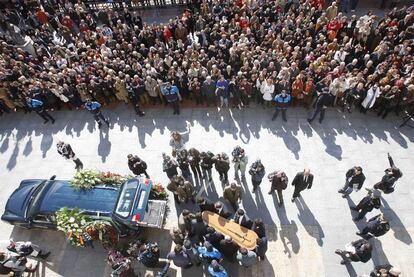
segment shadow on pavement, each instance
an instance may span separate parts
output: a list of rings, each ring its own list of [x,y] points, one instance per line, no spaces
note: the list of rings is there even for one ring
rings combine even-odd
[[[316,239],[319,246],[323,246],[323,239],[325,236],[323,230],[321,226],[311,211],[306,204],[303,198],[299,197],[295,202],[296,205],[298,209],[299,213],[298,217],[308,234]]]
[[[394,237],[408,245],[412,244],[412,239],[402,222],[398,216],[390,207],[387,201],[382,197],[381,196],[381,201],[382,205],[380,208],[381,211],[384,215],[390,222],[390,226],[394,233]]]

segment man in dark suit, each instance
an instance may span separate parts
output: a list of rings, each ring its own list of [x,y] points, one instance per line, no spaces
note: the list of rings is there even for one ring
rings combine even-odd
[[[362,229],[362,231],[355,233],[358,235],[363,237],[367,239],[371,238],[373,236],[378,237],[383,235],[387,233],[390,229],[390,225],[387,219],[385,219],[382,213],[368,220],[367,225],[367,226]]]
[[[196,201],[199,207],[201,212],[206,211],[216,212],[215,211],[214,203],[213,203],[209,200],[203,197],[198,197]]]
[[[379,209],[381,206],[381,198],[380,200],[381,193],[379,190],[373,189],[375,190],[367,189],[368,190],[368,194],[361,200],[357,206],[353,206],[349,208],[351,209],[359,212],[359,214],[357,217],[353,218],[354,221],[358,221],[362,219],[366,214],[374,209],[374,208]]]
[[[365,176],[362,172],[362,168],[359,166],[354,166],[354,167],[348,170],[346,174],[346,181],[344,187],[339,190],[338,191],[338,192],[343,194],[342,197],[344,198],[351,193],[353,189],[358,190],[360,190],[365,180]]]
[[[150,178],[146,171],[147,167],[147,166],[146,162],[142,160],[137,156],[131,155],[133,154],[128,154],[127,158],[128,160],[128,166],[131,171],[136,175],[138,176],[142,174],[145,174],[146,178]]]
[[[345,264],[351,262],[349,261],[355,262],[359,262],[359,261],[364,263],[368,262],[371,258],[372,246],[369,242],[363,239],[361,239],[350,243],[352,246],[352,250],[350,249],[345,250],[345,251],[338,249],[334,252],[339,255],[344,259],[341,262],[341,264]]]
[[[253,225],[253,221],[246,215],[244,210],[242,209],[238,209],[234,216],[233,221],[246,228],[251,229],[252,225]]]
[[[225,218],[227,219],[231,217],[231,213],[227,211],[227,210],[222,202],[218,201],[214,204],[215,210],[214,212],[220,216]]]
[[[304,171],[302,172],[298,172],[294,178],[292,182],[292,186],[295,186],[294,191],[291,202],[292,201],[293,203],[297,197],[301,197],[300,192],[306,189],[310,189],[312,187],[313,181],[313,174],[310,173],[310,169],[304,169]]]

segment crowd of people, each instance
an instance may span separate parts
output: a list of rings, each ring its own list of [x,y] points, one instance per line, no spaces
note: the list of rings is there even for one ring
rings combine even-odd
[[[91,11],[80,1],[66,1],[58,11],[46,1],[38,8],[28,10],[23,1],[14,1],[14,9],[1,10],[0,55],[0,109],[3,113],[18,110],[37,112],[47,122],[55,122],[48,112],[60,108],[79,109],[89,100],[105,106],[113,102],[131,103],[138,115],[144,116],[141,106],[169,103],[174,107],[174,114],[180,114],[180,103],[183,99],[199,106],[229,106],[240,109],[249,107],[252,101],[264,107],[275,107],[274,120],[281,110],[283,119],[287,121],[287,110],[292,106],[315,107],[314,114],[307,120],[311,123],[318,114],[321,123],[327,107],[333,105],[350,112],[356,107],[362,114],[372,109],[385,119],[388,113],[412,109],[414,96],[413,46],[414,30],[414,7],[391,10],[384,18],[378,18],[370,12],[361,17],[345,15],[346,9],[334,1],[325,10],[324,1],[305,0],[295,1],[252,1],[217,1],[197,3],[180,17],[163,24],[146,25],[135,10],[105,10]]]
[[[242,147],[236,146],[231,152],[231,161],[225,152],[214,155],[211,151],[200,151],[194,148],[186,149],[186,140],[182,137],[189,134],[189,130],[184,133],[172,132],[170,143],[172,148],[171,155],[163,153],[163,169],[170,181],[167,188],[174,196],[174,201],[176,205],[192,202],[191,206],[186,206],[179,215],[177,227],[170,229],[170,236],[175,248],[166,256],[175,266],[183,269],[203,265],[211,276],[228,276],[222,262],[226,260],[230,262],[237,262],[240,266],[249,267],[266,259],[266,254],[268,247],[268,240],[265,224],[261,218],[250,219],[249,214],[249,207],[239,208],[247,191],[246,170],[251,177],[252,194],[261,189],[261,183],[266,174],[265,166],[257,159],[248,167],[248,157]],[[369,219],[356,234],[362,238],[347,244],[345,250],[338,249],[334,252],[342,257],[341,264],[346,264],[350,262],[368,262],[371,258],[373,248],[370,239],[382,236],[390,230],[390,221],[381,213]],[[367,195],[355,206],[349,208],[357,213],[353,221],[360,221],[370,212],[381,207],[381,193],[389,194],[395,191],[396,182],[404,175],[394,163],[392,157],[388,154],[390,167],[386,169],[383,177],[371,188],[366,187]],[[207,211],[216,214],[223,219],[220,224],[225,224],[226,220],[232,221],[246,230],[252,230],[257,236],[256,247],[252,249],[247,249],[237,243],[231,235],[221,233],[203,218],[203,213]],[[351,192],[361,190],[366,179],[361,166],[354,166],[345,173],[345,185],[337,191],[346,199]],[[276,191],[280,208],[283,204],[283,193],[287,188],[289,183],[287,174],[281,169],[268,173],[267,178],[270,184],[265,186],[270,188],[269,195]],[[291,183],[293,188],[292,203],[301,197],[301,192],[307,189],[311,189],[314,181],[314,176],[308,168],[296,174]],[[223,200],[213,201],[207,197],[201,195],[200,190],[203,186],[215,186],[211,170],[215,167],[223,188]],[[135,175],[144,175],[148,177],[146,162],[131,153],[128,157],[128,166]],[[389,264],[377,265],[370,276],[386,276],[395,277],[400,275],[401,271],[396,267]],[[154,252],[149,256],[153,259],[140,258],[141,262],[146,266],[153,267],[159,263],[160,254],[158,248],[154,248]],[[234,182],[229,182],[228,173],[231,167],[233,163]],[[148,254],[148,247],[142,253]]]
[[[315,109],[308,120],[310,124],[319,114],[319,122],[323,121],[327,107],[334,106],[350,113],[356,108],[363,114],[372,109],[384,118],[391,112],[399,113],[413,109],[414,95],[413,45],[414,33],[414,7],[394,9],[381,19],[369,12],[360,18],[345,15],[335,0],[325,9],[323,1],[306,0],[296,1],[234,1],[225,0],[199,3],[179,17],[166,24],[146,25],[135,11],[126,10],[108,10],[90,11],[79,1],[66,1],[61,10],[55,10],[45,0],[39,8],[31,10],[24,7],[24,1],[15,1],[15,8],[1,11],[0,54],[0,111],[5,112],[20,110],[27,112],[34,111],[47,122],[55,123],[55,118],[49,113],[62,108],[77,109],[84,108],[91,112],[101,128],[103,120],[110,127],[109,119],[101,113],[101,107],[116,102],[131,104],[138,116],[145,116],[142,107],[159,104],[171,105],[175,114],[180,115],[180,102],[184,100],[199,106],[215,106],[246,109],[254,102],[266,109],[274,108],[273,121],[281,112],[283,121],[288,120],[288,110],[293,106]],[[256,193],[266,175],[265,166],[257,159],[248,168],[248,156],[240,146],[234,148],[231,155],[198,150],[194,148],[186,149],[182,134],[174,132],[170,143],[172,154],[163,154],[163,169],[170,181],[167,188],[171,191],[177,204],[192,202],[199,207],[192,210],[183,210],[179,217],[178,228],[171,230],[171,238],[175,244],[174,250],[166,256],[178,267],[186,268],[204,263],[212,276],[228,276],[221,260],[236,261],[246,268],[266,258],[267,238],[263,221],[259,218],[253,220],[248,217],[249,211],[239,207],[245,193],[239,181],[246,182],[246,171],[251,175],[252,193]],[[357,233],[364,238],[351,243],[344,249],[335,252],[343,257],[342,263],[353,261],[367,262],[371,257],[372,246],[368,237],[384,235],[389,229],[389,222],[381,214],[370,219],[365,228]],[[230,236],[225,236],[203,221],[202,211],[213,212],[255,232],[258,236],[256,249],[249,249],[238,246]],[[380,193],[392,193],[395,183],[402,175],[389,156],[390,167],[384,176],[352,210],[358,211],[355,221],[361,220],[369,212],[381,206]],[[212,184],[214,166],[224,187],[223,197],[227,203],[213,201],[198,195],[193,180]],[[283,170],[276,170],[267,175],[270,185],[269,195],[276,192],[279,206],[284,206],[283,192],[288,186],[288,177]],[[353,190],[360,190],[365,179],[361,167],[356,166],[346,173],[346,183],[340,191],[345,197]],[[301,191],[312,187],[314,177],[308,169],[303,169],[293,179],[292,203],[301,196]],[[135,175],[145,174],[148,178],[146,163],[137,156],[128,155],[128,166]],[[68,144],[59,142],[58,151],[63,156],[74,161],[78,170],[84,166]],[[385,273],[391,276],[399,276],[399,270],[391,265],[382,265],[375,269],[374,276]],[[230,183],[228,173],[233,164],[235,181]],[[232,211],[227,210],[226,203],[232,207]]]

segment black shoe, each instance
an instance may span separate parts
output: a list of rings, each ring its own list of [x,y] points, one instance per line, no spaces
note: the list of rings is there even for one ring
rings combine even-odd
[[[295,200],[295,198],[292,198],[291,200],[292,204]]]
[[[354,220],[355,222],[361,220],[361,218],[357,217],[353,218],[353,222]]]
[[[145,116],[145,113],[144,112],[140,112],[137,114],[141,117]]]
[[[56,123],[55,122],[55,119],[52,119],[52,124]]]
[[[102,125],[102,123],[98,123],[98,128],[101,129]]]
[[[50,120],[45,120],[43,123],[43,124],[47,124],[49,121]]]
[[[361,236],[362,236],[364,235],[360,232],[356,232],[356,235]]]
[[[50,251],[44,254],[39,254],[38,256],[42,259],[47,259],[51,253]]]
[[[348,195],[349,194],[344,194],[343,193],[342,198],[346,198]]]
[[[307,122],[310,124],[312,124],[312,120],[308,119],[307,118]]]

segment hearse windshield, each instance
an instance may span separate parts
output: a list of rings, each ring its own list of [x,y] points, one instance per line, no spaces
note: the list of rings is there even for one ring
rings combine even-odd
[[[115,212],[121,217],[126,218],[130,215],[131,210],[134,204],[134,202],[138,185],[138,180],[130,180],[123,184],[122,191],[117,204]]]

